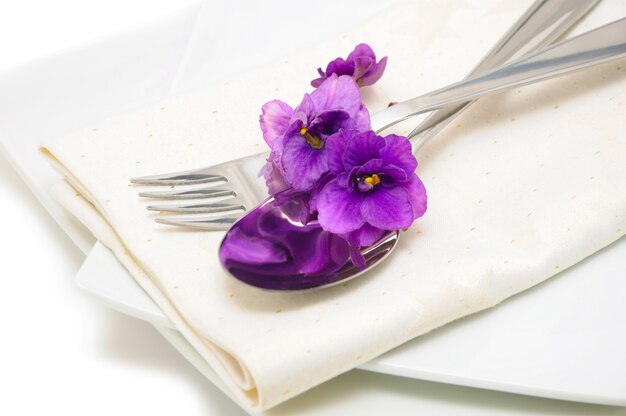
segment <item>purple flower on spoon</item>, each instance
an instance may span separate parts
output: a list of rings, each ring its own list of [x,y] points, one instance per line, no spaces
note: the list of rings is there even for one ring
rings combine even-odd
[[[266,179],[278,172],[285,185],[299,191],[310,191],[328,170],[327,158],[325,142],[328,137],[342,129],[369,130],[370,126],[369,112],[362,104],[358,87],[352,77],[332,75],[317,89],[310,94],[305,94],[301,103],[294,110],[287,104],[279,100],[270,101],[263,106],[260,123],[264,138],[272,150],[268,161],[273,165],[266,171]],[[275,191],[280,191],[280,180],[272,176],[272,184]]]
[[[358,45],[354,49],[345,60],[339,57],[329,63],[324,72],[320,67],[318,70],[320,77],[311,81],[311,86],[318,88],[328,78],[333,74],[340,75],[347,75],[352,77],[360,87],[372,85],[379,80],[384,73],[387,61],[387,57],[383,57],[379,62],[376,62],[376,55],[369,45],[363,43]]]
[[[371,131],[360,133],[352,131],[342,131],[330,137],[327,141],[329,170],[335,177],[324,185],[314,196],[314,204],[317,209],[319,223],[326,231],[344,236],[353,248],[353,261],[362,265],[363,258],[358,255],[360,247],[369,246],[378,240],[385,230],[398,230],[407,228],[426,211],[426,192],[422,182],[415,173],[417,162],[411,151],[410,142],[404,137],[393,135],[382,137]]]
[[[318,69],[322,77],[312,82],[317,89],[305,97],[295,109],[282,101],[274,100],[264,104],[260,121],[263,136],[272,151],[263,172],[271,197],[235,223],[223,241],[220,250],[221,262],[231,275],[253,286],[275,290],[300,290],[329,285],[358,275],[358,270],[378,264],[391,250],[397,238],[397,231],[406,228],[426,211],[426,192],[422,183],[415,173],[417,162],[405,137],[393,135],[382,137],[371,131],[369,113],[362,103],[359,86],[370,85],[377,81],[385,70],[386,56],[379,63],[369,45],[361,44],[345,60],[338,58],[329,64],[325,73]]]

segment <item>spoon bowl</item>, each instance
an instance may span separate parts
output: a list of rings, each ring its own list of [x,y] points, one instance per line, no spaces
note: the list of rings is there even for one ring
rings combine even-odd
[[[391,253],[399,238],[399,231],[388,231],[373,245],[363,249],[361,253],[365,259],[365,267],[357,268],[350,259],[350,249],[346,241],[341,237],[323,230],[316,220],[305,222],[301,220],[302,207],[297,202],[279,203],[281,194],[277,194],[252,210],[234,224],[221,242],[219,254],[222,265],[230,275],[247,284],[263,289],[277,291],[302,291],[339,284],[354,278],[377,265]]]

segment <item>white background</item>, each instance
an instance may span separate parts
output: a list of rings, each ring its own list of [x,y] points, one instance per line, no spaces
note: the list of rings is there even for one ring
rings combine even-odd
[[[92,301],[72,285],[72,279],[85,258],[49,216],[4,159],[0,157],[0,216],[3,220],[0,235],[0,252],[2,279],[0,294],[0,415],[62,414],[67,415],[138,415],[239,415],[244,414],[189,365],[149,324],[118,314]],[[192,3],[192,0],[110,0],[106,1],[46,0],[14,1],[0,0],[0,71],[87,41],[131,27]],[[451,405],[461,413],[481,415],[490,414],[625,414],[619,409],[595,407],[423,382],[357,371],[352,371],[277,409],[274,414],[295,414],[305,407],[316,414],[324,414],[324,402],[339,408],[355,396],[371,401],[370,414],[400,414],[372,399],[384,393],[409,406],[414,414],[447,414]]]

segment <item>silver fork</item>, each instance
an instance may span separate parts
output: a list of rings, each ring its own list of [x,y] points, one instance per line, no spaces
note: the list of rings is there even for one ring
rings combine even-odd
[[[190,227],[206,230],[225,230],[248,210],[257,205],[268,196],[264,181],[259,173],[266,161],[267,153],[261,153],[213,166],[192,170],[130,179],[133,185],[184,186],[184,190],[154,191],[143,191],[138,194],[142,197],[183,202],[148,205],[147,210],[168,213],[194,214],[180,217],[156,217],[155,221],[165,224]],[[599,0],[539,0],[519,19],[513,27],[495,46],[469,76],[474,76],[553,41],[589,10]],[[435,111],[409,135],[415,152],[472,102],[457,99],[457,104]],[[375,114],[372,118],[372,125],[381,130],[409,117],[413,111],[414,99]],[[540,59],[522,61],[527,69],[529,64],[547,66]],[[499,89],[529,81],[518,77],[513,84],[509,81],[505,86],[500,85]],[[436,91],[428,96],[446,94],[449,89]],[[569,63],[581,64],[579,59]],[[553,54],[546,57],[553,59],[557,56]],[[459,91],[457,84],[452,91]],[[470,99],[481,95],[475,93]],[[446,105],[439,102],[439,107]],[[530,75],[528,70],[523,74]],[[493,82],[485,85],[493,86]]]

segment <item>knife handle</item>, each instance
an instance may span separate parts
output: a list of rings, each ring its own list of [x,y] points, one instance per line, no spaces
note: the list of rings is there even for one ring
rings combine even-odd
[[[372,127],[378,131],[405,119],[450,105],[473,100],[486,95],[556,77],[618,59],[626,56],[626,18],[621,19],[552,46],[540,50],[504,66],[497,68],[482,75],[462,81],[432,92],[397,104],[384,111],[372,115]]]
[[[536,0],[531,6],[515,23],[509,30],[494,46],[474,69],[470,73],[468,77],[477,76],[501,65],[551,44],[569,29],[593,7],[597,4],[600,0]],[[439,132],[473,102],[467,102],[461,104],[445,107],[433,112],[407,136],[411,142],[413,148],[413,152],[417,152],[422,146]]]

